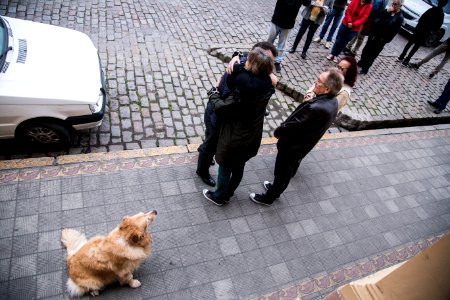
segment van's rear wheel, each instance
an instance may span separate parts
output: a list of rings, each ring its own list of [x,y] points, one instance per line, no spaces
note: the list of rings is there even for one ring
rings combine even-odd
[[[443,29],[439,29],[439,30],[431,32],[427,39],[425,41],[425,46],[428,47],[437,46],[435,45],[439,44],[440,39],[443,37],[444,33],[445,33]]]
[[[65,126],[61,124],[55,122],[44,120],[37,120],[21,124],[18,128],[16,132],[16,136],[20,141],[28,146],[47,149],[48,150],[59,150],[69,147],[72,141],[71,131]]]

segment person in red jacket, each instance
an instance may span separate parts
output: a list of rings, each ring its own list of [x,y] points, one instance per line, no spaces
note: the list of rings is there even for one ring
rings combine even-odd
[[[351,1],[346,10],[341,24],[334,44],[330,54],[327,57],[328,60],[332,60],[337,62],[337,57],[343,50],[347,44],[360,30],[363,24],[369,15],[372,8],[371,0],[351,0]]]

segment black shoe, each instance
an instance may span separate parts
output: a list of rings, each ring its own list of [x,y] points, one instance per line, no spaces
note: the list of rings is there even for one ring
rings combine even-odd
[[[367,70],[361,69],[359,73],[360,74],[365,75],[369,72]]]
[[[268,201],[264,199],[263,195],[252,193],[250,193],[249,196],[251,200],[255,203],[267,206],[270,206],[274,203],[272,202],[268,202]]]
[[[281,71],[281,64],[279,63],[274,63],[277,74],[278,73],[282,72]]]
[[[406,67],[410,67],[410,65],[408,61],[404,60],[402,63],[403,66]]]
[[[430,78],[428,79],[432,79],[435,75],[434,73],[430,73],[428,77]]]
[[[434,102],[430,100],[427,101],[428,103],[429,104],[433,107],[438,109],[439,108],[437,104]]]
[[[302,59],[306,59],[307,57],[306,53],[302,53],[301,56]]]
[[[267,109],[264,114],[264,116],[268,116],[269,115],[269,111]]]
[[[218,206],[222,206],[226,203],[225,202],[215,198],[213,195],[213,192],[209,191],[208,189],[204,189],[203,192],[203,196],[209,201]]]
[[[204,183],[210,186],[214,187],[216,184],[215,180],[212,178],[210,174],[201,175],[203,174],[201,174],[197,171],[196,173],[201,179]]]
[[[268,181],[264,181],[263,184],[264,187],[267,192],[271,187],[272,189],[272,183]]]
[[[417,63],[410,63],[409,66],[414,69],[417,69],[421,66]]]
[[[439,114],[444,110],[442,109],[437,109],[433,111],[435,114]]]
[[[294,54],[296,50],[293,48],[291,48],[288,52],[292,54],[293,52]]]
[[[396,62],[403,62],[403,59],[405,58],[401,57],[397,57]]]

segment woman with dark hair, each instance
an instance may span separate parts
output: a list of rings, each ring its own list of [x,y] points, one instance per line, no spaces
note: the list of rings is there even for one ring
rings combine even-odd
[[[338,110],[340,111],[348,102],[350,98],[351,93],[356,82],[357,76],[357,63],[354,57],[348,56],[344,56],[339,62],[336,66],[342,73],[344,77],[344,84],[339,92],[336,97],[338,101]],[[304,101],[308,101],[316,96],[313,92],[314,84],[305,94]]]
[[[222,99],[218,93],[210,95],[210,100],[214,111],[221,118],[219,136],[215,155],[216,161],[219,165],[216,190],[214,192],[207,189],[202,190],[204,197],[216,205],[221,206],[228,202],[241,182],[246,162],[257,154],[261,142],[264,117],[267,104],[274,91],[270,75],[274,67],[273,61],[262,48],[257,47],[249,52],[246,63],[233,66],[233,73],[227,77],[227,84],[231,92],[227,97]]]
[[[332,60],[337,62],[337,57],[343,50],[351,39],[357,35],[361,28],[363,24],[366,20],[372,8],[371,0],[352,0],[345,11],[344,17],[338,31],[336,39],[330,54],[327,57],[328,60]]]

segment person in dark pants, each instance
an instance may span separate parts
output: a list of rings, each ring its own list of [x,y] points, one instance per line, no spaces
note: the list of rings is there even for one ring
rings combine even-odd
[[[314,92],[316,97],[299,105],[291,115],[275,130],[274,135],[278,139],[277,146],[278,151],[275,164],[273,185],[266,180],[263,184],[267,191],[265,194],[258,194],[252,193],[249,195],[251,200],[256,203],[269,206],[275,201],[287,187],[298,163],[310,152],[330,126],[335,119],[338,111],[338,103],[336,96],[341,89],[343,84],[343,74],[336,68],[331,68],[320,74],[319,78],[315,80]]]
[[[417,50],[423,45],[430,34],[434,31],[439,30],[443,23],[444,17],[443,7],[446,5],[448,0],[438,0],[438,6],[434,8],[434,6],[429,9],[420,17],[417,25],[412,36],[409,40],[404,49],[396,61],[401,61],[403,65],[409,67],[410,60]],[[407,54],[411,46],[413,46],[412,50]]]
[[[393,0],[392,5],[382,12],[379,21],[375,23],[374,28],[362,52],[361,59],[358,64],[361,68],[360,74],[367,74],[374,61],[381,52],[386,44],[392,41],[392,40],[399,31],[403,22],[403,16],[400,10],[403,0]]]
[[[428,103],[435,108],[434,112],[435,114],[439,114],[445,109],[447,105],[450,101],[450,78],[439,98],[435,101],[434,102],[429,100]]]
[[[325,21],[320,32],[319,36],[312,41],[319,43],[325,36],[328,29],[331,23],[331,27],[328,34],[326,39],[325,48],[329,49],[332,45],[331,41],[332,41],[334,34],[342,18],[347,2],[346,0],[335,0],[331,12],[327,14]]]
[[[215,186],[216,183],[210,174],[209,169],[216,151],[219,133],[217,129],[220,127],[220,120],[214,112],[210,101],[208,101],[205,111],[204,117],[205,131],[205,138],[202,144],[198,148],[199,153],[196,172],[200,177],[204,183],[210,186]],[[234,63],[245,63],[246,59],[243,53],[235,52],[227,68],[227,72],[224,73],[216,88],[207,93],[209,97],[211,91],[217,91],[221,98],[226,98],[230,93],[230,89],[228,88],[227,81],[228,75],[232,73]],[[254,45],[252,49],[259,47],[265,50],[266,54],[273,59],[277,56],[277,51],[274,45],[269,42],[259,42]],[[274,82],[277,78],[272,78]]]
[[[334,0],[314,0],[316,1],[311,1],[310,5],[303,9],[302,14],[303,19],[293,45],[289,52],[290,53],[294,53],[298,45],[304,34],[308,31],[306,40],[304,44],[301,56],[304,59],[306,59],[306,54],[312,41],[314,35],[316,31],[323,22],[325,18],[329,11],[329,7],[332,7]]]
[[[227,78],[227,84],[232,92],[227,98],[222,99],[215,93],[210,99],[214,110],[220,118],[219,137],[215,157],[219,167],[216,190],[214,192],[207,189],[202,190],[204,197],[216,205],[221,206],[227,203],[234,193],[242,178],[246,162],[257,154],[261,142],[265,112],[267,104],[274,91],[270,75],[273,71],[273,60],[261,48],[257,47],[250,52],[246,63],[234,67],[234,72]]]

